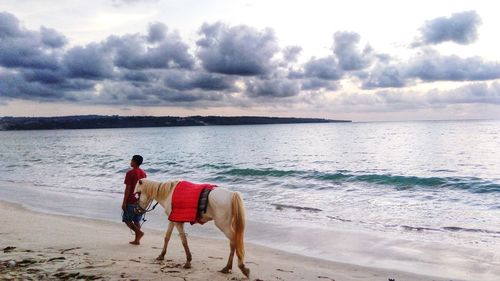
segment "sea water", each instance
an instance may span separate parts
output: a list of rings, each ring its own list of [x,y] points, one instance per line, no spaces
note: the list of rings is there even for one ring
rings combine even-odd
[[[427,243],[445,243],[445,248],[481,249],[477,262],[497,264],[500,258],[494,253],[500,251],[500,121],[424,121],[414,122],[342,123],[187,127],[76,130],[26,131],[0,131],[0,195],[2,199],[18,202],[38,210],[119,221],[123,181],[132,155],[141,154],[145,160],[143,166],[149,178],[160,181],[182,179],[202,183],[212,183],[243,193],[249,225],[259,230],[249,229],[247,237],[254,242],[272,246],[280,245],[298,252],[323,253],[322,257],[345,261],[340,253],[327,255],[324,246],[336,243],[329,240],[329,231],[340,231]],[[151,226],[164,227],[160,211]],[[320,234],[322,243],[310,240]],[[303,230],[296,235],[291,235],[297,227]],[[305,233],[312,235],[304,241]],[[203,234],[202,229],[192,231]]]

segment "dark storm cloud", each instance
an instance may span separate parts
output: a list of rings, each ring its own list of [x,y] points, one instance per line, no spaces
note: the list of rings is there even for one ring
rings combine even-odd
[[[313,57],[305,62],[299,61],[300,46],[291,46],[280,49],[272,29],[257,29],[246,26],[230,26],[222,23],[204,24],[199,31],[200,38],[194,50],[175,32],[162,23],[151,23],[143,33],[119,35],[112,35],[101,41],[79,46],[68,46],[66,36],[53,29],[42,27],[37,30],[27,30],[14,15],[0,12],[0,98],[45,101],[67,101],[86,104],[157,106],[168,105],[177,105],[185,107],[198,107],[290,104],[294,103],[311,104],[316,102],[315,97],[335,92],[336,101],[343,106],[361,104],[384,104],[391,108],[405,108],[412,104],[423,105],[454,103],[499,103],[499,83],[477,83],[452,91],[432,91],[425,93],[409,93],[401,89],[381,89],[370,95],[339,92],[344,79],[353,79],[366,89],[389,88],[400,88],[421,82],[446,81],[478,81],[500,79],[500,68],[498,63],[486,61],[479,57],[462,58],[457,56],[446,56],[425,48],[418,49],[421,53],[406,61],[401,61],[389,55],[376,53],[368,46],[360,46],[360,35],[352,32],[335,32],[331,54],[319,58]],[[453,15],[454,21],[463,22]]]
[[[385,65],[381,64],[383,65],[378,65],[367,75],[362,84],[362,87],[366,89],[379,88],[398,87],[403,87],[407,84],[405,75],[400,67],[393,65]]]
[[[69,77],[75,77],[80,78],[102,80],[100,79],[111,78],[113,75],[113,64],[109,55],[109,51],[100,44],[92,43],[84,47],[75,47],[71,49],[65,54],[63,62],[68,71]]]
[[[59,67],[59,62],[57,54],[44,49],[35,41],[33,41],[26,37],[20,37],[18,38],[14,38],[2,39],[0,42],[0,66],[8,68],[20,67],[23,68],[34,68],[43,69],[47,68],[52,69]]]
[[[247,26],[243,25],[231,27],[225,24],[219,22],[214,24],[204,24],[200,30],[201,39],[197,41],[198,50],[198,56],[201,61],[203,66],[207,71],[211,72],[234,75],[250,76],[257,75],[263,75],[271,72],[274,66],[272,58],[279,49],[273,30],[268,29],[260,30]]]
[[[41,39],[42,43],[49,47],[54,48],[60,48],[64,46],[67,42],[67,40],[65,36],[53,29],[44,27],[42,26],[40,30]]]
[[[186,90],[179,90],[173,89],[162,83],[134,83],[123,81],[117,82],[109,81],[104,83],[99,95],[92,96],[92,98],[84,101],[91,104],[124,105],[124,104],[145,106],[172,105],[184,106],[188,107],[193,106],[206,106],[224,101],[227,97],[226,95],[216,91]]]
[[[52,30],[42,27],[40,31],[30,31],[21,26],[19,20],[12,14],[5,12],[0,12],[0,66],[8,68],[18,67],[43,69],[46,68],[54,69],[58,67],[57,51],[51,49],[64,45],[65,41],[64,37]]]
[[[149,42],[154,43],[163,41],[166,37],[166,35],[168,30],[166,25],[160,22],[156,22],[149,25],[148,33],[148,37],[147,38]]]
[[[157,24],[153,26],[153,32],[150,28],[147,38],[139,35],[109,36],[104,45],[116,53],[114,61],[116,66],[131,69],[143,69],[154,68],[158,69],[179,68],[192,68],[194,64],[194,59],[188,52],[189,46],[181,40],[181,39],[176,33],[161,35],[162,27]],[[158,44],[149,45],[148,42],[154,41]]]
[[[308,79],[302,79],[301,82],[301,89],[304,90],[316,90],[323,89],[331,91],[336,91],[339,87],[336,81],[331,81],[322,79],[314,78],[310,78]]]
[[[88,95],[96,92],[98,82],[100,90],[120,94],[109,87],[121,88],[118,83],[107,83],[106,81],[119,81],[134,90],[134,95],[129,95],[132,104],[137,103],[136,99],[142,90],[147,98],[155,88],[159,101],[181,101],[203,99],[203,93],[182,93],[174,89],[159,85],[166,70],[173,69],[191,69],[196,61],[189,53],[188,47],[175,32],[168,32],[168,28],[162,23],[151,24],[146,35],[136,34],[120,36],[111,36],[101,42],[93,42],[86,45],[63,49],[67,42],[66,37],[53,29],[41,27],[39,31],[26,30],[14,15],[7,13],[0,13],[0,93],[2,97],[48,101],[52,100],[106,103],[105,97],[113,99],[113,95]],[[184,88],[220,90],[227,89],[233,85],[228,81],[210,74],[190,75],[192,78]],[[172,93],[168,99],[162,98],[161,93]]]
[[[480,16],[474,11],[466,11],[459,13],[455,13],[448,17],[440,17],[427,21],[421,29],[421,38],[414,43],[414,46],[422,45],[437,44],[445,42],[454,42],[458,44],[463,44],[463,45],[472,43],[476,41],[478,37],[478,27],[482,22]]]
[[[18,73],[0,73],[0,96],[17,99],[48,101],[77,101],[78,97],[82,97],[81,92],[91,89],[94,84],[88,81],[77,79],[60,81],[60,80],[54,83],[46,83],[46,81],[31,80]]]
[[[496,62],[492,62],[486,61],[479,57],[462,58],[454,55],[448,56],[444,56],[433,50],[425,50],[425,51],[406,62],[380,63],[375,66],[369,73],[363,82],[363,88],[372,89],[370,88],[404,87],[414,80],[418,80],[431,82],[438,81],[482,81],[487,80],[500,79],[500,64]]]
[[[334,44],[333,49],[336,56],[339,62],[340,67],[344,70],[349,71],[356,70],[360,70],[365,68],[370,65],[371,61],[371,54],[372,50],[368,45],[361,52],[358,47],[360,39],[360,35],[356,33],[352,32],[336,32],[334,35]]]
[[[371,65],[372,61],[375,56],[369,46],[366,46],[363,51],[359,50],[358,45],[361,37],[356,33],[352,32],[337,32],[334,34],[333,55],[327,57],[317,58],[313,57],[303,65],[303,69],[290,71],[288,77],[294,79],[302,79],[302,90],[323,88],[329,90],[337,89],[337,84],[328,82],[320,82],[319,79],[333,81],[342,79],[346,74],[350,73],[354,74],[358,71],[364,70]]]
[[[311,58],[304,66],[304,77],[311,77],[328,80],[337,80],[341,79],[344,73],[339,64],[336,58],[332,56],[321,58]]]
[[[275,98],[281,98],[292,97],[298,95],[300,91],[300,85],[297,81],[293,80],[285,79],[271,79],[267,80],[253,79],[249,79],[246,84],[246,95],[252,97]]]
[[[120,74],[120,79],[123,81],[139,82],[143,82],[145,83],[153,81],[157,79],[159,75],[156,73],[151,71],[131,70],[122,70]]]
[[[500,65],[496,62],[489,62],[479,57],[475,57],[463,58],[453,55],[448,56],[442,55],[431,49],[424,49],[421,53],[406,62],[394,60],[389,57],[383,60],[378,57],[378,63],[370,70],[363,73],[364,77],[359,77],[363,79],[362,87],[366,89],[393,87],[404,87],[419,80],[432,82],[435,81],[476,81],[500,79]],[[449,17],[441,17],[427,21],[421,29],[421,37],[411,46],[415,47],[425,45],[439,44],[445,42],[454,42],[460,44],[469,44],[475,42],[478,36],[478,28],[481,23],[481,17],[474,11],[467,11],[453,14]]]
[[[57,100],[64,96],[63,92],[51,89],[50,87],[43,83],[33,82],[35,83],[28,83],[21,75],[14,73],[0,73],[0,90],[1,96],[22,99],[33,99],[33,95],[35,95],[40,99],[49,99],[51,98]]]
[[[0,12],[0,38],[4,39],[5,38],[18,37],[22,36],[27,32],[21,28],[19,21],[14,15],[7,12]]]
[[[234,84],[235,80],[234,77],[229,77],[225,75],[209,73],[202,71],[169,71],[165,76],[164,80],[167,86],[173,89],[180,90],[188,90],[199,89],[213,91],[221,91],[230,90],[234,88]]]
[[[45,84],[53,84],[62,83],[66,81],[66,76],[65,78],[66,73],[61,72],[61,70],[44,69],[24,69],[21,73],[25,80],[31,82],[39,82]]]
[[[479,57],[462,58],[454,55],[450,56],[445,56],[441,55],[436,52],[425,52],[425,53],[411,60],[406,68],[406,77],[418,78],[425,81],[471,81],[497,79],[500,78],[500,64],[495,62],[488,62]]]
[[[75,92],[86,90],[93,86],[93,83],[75,79],[67,80],[67,72],[61,61],[64,52],[61,48],[67,43],[65,36],[50,28],[41,27],[39,31],[25,29],[14,15],[3,11],[0,15],[0,96],[5,97],[19,99],[41,100],[46,101],[75,100]]]

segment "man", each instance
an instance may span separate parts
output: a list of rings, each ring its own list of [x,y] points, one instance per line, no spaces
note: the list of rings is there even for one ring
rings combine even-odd
[[[125,188],[124,197],[122,205],[123,214],[122,216],[122,220],[135,234],[135,240],[128,243],[135,245],[139,245],[140,241],[144,234],[141,230],[140,220],[141,221],[143,215],[136,214],[134,210],[137,204],[138,200],[135,193],[135,187],[138,181],[143,178],[146,178],[146,174],[140,167],[143,161],[143,157],[139,155],[134,155],[129,165],[133,168],[127,172],[124,182],[125,184]]]

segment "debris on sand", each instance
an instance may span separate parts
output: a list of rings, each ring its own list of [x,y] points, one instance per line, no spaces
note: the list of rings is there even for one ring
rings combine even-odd
[[[79,272],[75,272],[71,273],[67,272],[61,272],[53,274],[53,276],[58,278],[61,280],[72,280],[76,279],[85,280],[95,280],[102,279],[102,277],[93,275],[86,275],[82,274]]]
[[[10,246],[6,247],[3,249],[3,251],[4,253],[8,253],[14,251],[12,250],[16,249],[16,247]]]
[[[86,269],[86,274],[82,274],[79,270],[90,264],[87,260],[82,260],[78,254],[72,254],[68,256],[60,256],[60,250],[52,249],[38,251],[23,249],[18,249],[14,252],[15,247],[8,247],[3,249],[5,254],[8,259],[0,261],[1,280],[95,280],[104,279],[104,275],[97,274],[98,270],[94,269]],[[106,261],[101,261],[101,265],[109,265],[104,263]]]
[[[66,260],[66,258],[64,257],[53,257],[55,258],[51,258],[46,261],[48,262],[55,261],[59,261]]]
[[[322,279],[327,279],[331,281],[335,281],[335,279],[325,276],[317,276],[317,278]]]
[[[11,260],[7,262],[7,266],[10,268],[14,268],[16,266],[16,262],[12,260]]]
[[[25,258],[27,259],[24,259],[19,262],[18,263],[19,266],[24,267],[25,267],[32,264],[37,263],[37,261],[33,259],[29,258]]]

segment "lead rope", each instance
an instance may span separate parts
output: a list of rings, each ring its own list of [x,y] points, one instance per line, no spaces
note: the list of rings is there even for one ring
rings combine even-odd
[[[153,211],[159,203],[160,202],[156,202],[151,209],[145,212],[142,218],[142,221],[140,225],[142,229],[142,225],[147,221],[146,216],[147,213]]]
[[[152,200],[151,202],[144,210],[143,216],[142,218],[142,222],[140,224],[140,228],[142,229],[143,224],[147,221],[146,216],[147,213],[153,211],[159,203],[160,202],[156,202],[150,210],[149,207],[151,206]],[[135,234],[130,228],[129,230],[132,236],[136,235]],[[162,183],[160,182],[157,189],[159,189],[161,187]],[[123,213],[122,211],[122,217],[123,215],[124,211]]]
[[[140,228],[142,228],[143,224],[147,221],[146,216],[147,213],[153,211],[159,203],[158,200],[153,206],[152,208],[148,210],[149,206],[151,206],[151,202],[149,205],[145,210],[144,215],[143,213],[142,221],[140,225]],[[159,190],[162,184],[162,182],[160,182],[157,188],[157,190]]]

